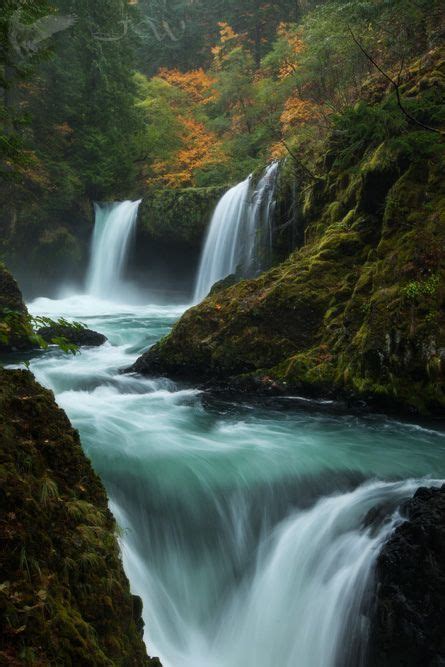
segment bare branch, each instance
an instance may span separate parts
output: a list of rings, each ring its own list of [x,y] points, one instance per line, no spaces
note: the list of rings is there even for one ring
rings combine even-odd
[[[366,50],[356,37],[351,27],[348,28],[353,40],[363,54],[382,75],[392,86],[395,91],[398,105],[400,110],[408,119],[410,121],[426,130],[433,132],[442,136],[445,136],[445,132],[433,127],[426,125],[412,116],[405,108],[402,101],[400,91],[400,82],[404,61],[402,60],[401,67],[396,81],[384,71],[371,55]]]
[[[312,179],[318,181],[322,180],[322,178],[314,174],[301,160],[288,145],[284,139],[281,139],[280,141],[296,164]]]

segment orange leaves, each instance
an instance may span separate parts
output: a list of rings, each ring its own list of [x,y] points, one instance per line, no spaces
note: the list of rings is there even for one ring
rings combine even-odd
[[[277,142],[273,144],[272,144],[269,149],[269,155],[272,160],[279,160],[285,157],[287,154],[286,148],[282,142]]]
[[[214,86],[217,80],[201,68],[183,73],[176,69],[161,68],[159,71],[159,77],[165,80],[171,85],[176,86],[185,92],[193,103],[198,105],[207,104],[217,99],[217,92]]]
[[[229,42],[237,38],[238,36],[229,24],[225,22],[219,22],[218,25],[220,29],[220,40],[222,44]]]
[[[242,47],[246,35],[237,34],[228,23],[224,22],[218,23],[220,35],[219,43],[212,48],[211,52],[214,58],[213,63],[215,69],[220,70],[225,62],[230,58],[230,53],[237,47]]]
[[[299,33],[293,25],[281,22],[277,31],[278,37],[285,41],[287,44],[288,55],[283,61],[279,70],[279,77],[281,80],[296,72],[298,65],[298,55],[301,54],[304,49],[304,43]]]
[[[298,54],[302,52],[304,47],[304,43],[300,36],[300,34],[295,30],[295,26],[283,22],[279,24],[277,31],[278,36],[285,39],[287,41],[293,52],[293,53]]]
[[[170,111],[163,117],[170,118],[174,140],[170,149],[161,146],[151,165],[152,176],[148,179],[148,183],[157,184],[163,187],[182,187],[195,185],[196,172],[226,160],[216,134],[206,127],[205,122],[207,116],[202,107],[216,100],[218,94],[215,87],[216,79],[210,74],[201,69],[184,72],[174,69],[161,68],[156,79],[167,82],[170,93],[165,94],[164,102]],[[182,92],[178,96],[173,89]]]
[[[221,145],[216,136],[206,128],[204,124],[192,118],[179,117],[182,127],[182,148],[168,160],[157,161],[152,165],[155,176],[151,181],[167,187],[177,187],[193,185],[194,181],[194,172],[225,160],[225,156],[222,150]]]
[[[285,103],[283,111],[280,118],[283,133],[286,134],[297,125],[306,123],[318,118],[320,114],[320,110],[317,104],[308,100],[304,100],[296,96],[291,96]]]

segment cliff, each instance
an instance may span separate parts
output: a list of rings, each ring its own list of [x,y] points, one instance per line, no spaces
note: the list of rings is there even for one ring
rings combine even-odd
[[[28,371],[0,370],[0,491],[2,514],[0,525],[1,555],[0,614],[2,629],[0,644],[0,663],[14,666],[25,665],[158,666],[158,661],[147,657],[142,638],[141,601],[131,595],[120,558],[115,521],[108,509],[105,491],[82,450],[77,432],[71,426],[64,412],[58,408],[51,393],[39,385]]]
[[[216,383],[222,381],[239,389],[344,395],[423,414],[442,413],[445,406],[444,376],[445,366],[445,146],[443,136],[408,121],[398,107],[393,92],[377,81],[364,92],[364,100],[335,119],[334,128],[325,147],[325,160],[316,179],[300,188],[305,237],[304,245],[278,266],[254,280],[245,281],[208,297],[203,303],[187,312],[169,335],[140,358],[131,370],[147,374],[164,374]],[[442,48],[411,64],[404,74],[401,92],[411,114],[434,127],[444,128],[445,60]]]

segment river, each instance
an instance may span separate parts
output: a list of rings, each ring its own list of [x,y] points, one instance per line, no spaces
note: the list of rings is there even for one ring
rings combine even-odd
[[[74,357],[55,349],[35,356],[30,366],[39,381],[51,389],[81,435],[83,446],[108,490],[111,508],[119,524],[124,565],[134,592],[142,596],[149,653],[160,656],[165,667],[354,667],[364,663],[373,568],[380,546],[401,519],[397,507],[421,485],[432,485],[445,476],[445,433],[435,428],[374,415],[347,414],[327,402],[312,402],[293,397],[261,402],[215,400],[195,389],[161,378],[149,379],[118,372],[167,332],[186,306],[121,306],[89,296],[74,296],[61,300],[38,299],[29,306],[32,314],[71,317],[108,336],[109,342],[101,347],[84,349]]]

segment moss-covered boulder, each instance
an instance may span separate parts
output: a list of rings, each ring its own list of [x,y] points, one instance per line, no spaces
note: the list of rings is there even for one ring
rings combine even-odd
[[[2,575],[0,585],[0,616],[2,631],[0,642],[0,663],[9,665],[126,666],[160,665],[157,659],[148,659],[141,635],[141,601],[131,595],[121,562],[114,519],[108,509],[105,491],[82,450],[77,432],[72,428],[64,412],[58,408],[51,393],[39,385],[28,371],[0,370],[0,493],[2,512],[0,524],[0,566]]]
[[[50,344],[59,339],[66,341],[71,344],[78,346],[95,347],[103,345],[108,340],[106,336],[98,332],[84,327],[80,325],[71,325],[67,323],[62,325],[45,326],[38,329],[37,333],[46,343]]]
[[[0,262],[0,352],[7,352],[18,350],[30,349],[33,345],[28,335],[32,332],[29,325],[29,317],[27,309],[23,301],[22,295],[17,283],[9,271]]]
[[[350,395],[425,414],[443,414],[445,397],[445,143],[442,137],[406,121],[389,92],[380,102],[359,104],[339,118],[325,150],[330,156],[321,179],[304,189],[305,245],[280,265],[254,280],[243,282],[213,294],[183,316],[170,335],[141,357],[132,370],[213,381],[236,378],[236,386],[279,387],[283,390]],[[444,127],[445,61],[440,50],[411,66],[405,77],[403,91],[413,112],[437,127]]]

